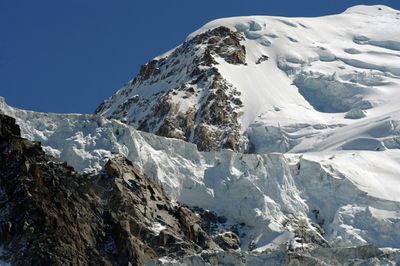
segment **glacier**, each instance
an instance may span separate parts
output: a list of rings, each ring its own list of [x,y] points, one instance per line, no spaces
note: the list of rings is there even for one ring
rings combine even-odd
[[[218,131],[215,127],[225,132],[227,123],[218,121],[207,121],[207,110],[212,108],[212,103],[231,105],[231,109],[217,111],[230,119],[229,127],[237,133],[234,138],[236,150],[248,153],[297,152],[302,148],[307,151],[306,143],[319,142],[321,137],[329,135],[339,127],[343,127],[343,131],[354,131],[363,123],[371,123],[389,116],[399,117],[400,51],[400,12],[385,6],[355,6],[340,14],[313,18],[294,18],[262,16],[223,18],[208,23],[188,36],[184,43],[167,53],[155,58],[143,67],[143,71],[103,103],[97,113],[110,118],[116,118],[142,130],[160,135],[183,139],[200,144],[193,136],[199,128],[209,128],[209,136]],[[217,78],[210,73],[218,73],[226,87],[220,86],[229,102],[218,102],[212,94],[213,88],[209,85]],[[216,40],[200,36],[219,33],[221,27],[241,36],[230,39],[221,45]],[[219,51],[225,47],[241,58],[234,62],[226,59],[226,54]],[[192,71],[201,56],[206,57],[211,64]],[[150,114],[155,123],[143,127],[137,123]],[[359,140],[371,146],[381,145],[373,140]],[[227,134],[222,134],[218,140],[224,142]],[[158,129],[161,125],[167,125],[168,131]],[[239,40],[241,47],[229,45]],[[182,119],[191,121],[182,127]],[[358,141],[348,144],[353,147]],[[192,122],[189,117],[195,114]],[[395,146],[397,141],[391,141]],[[155,111],[161,109],[163,113]],[[160,101],[163,105],[158,107]]]
[[[323,246],[338,248],[349,248],[370,245],[380,248],[400,248],[400,89],[400,12],[384,6],[355,6],[341,14],[317,18],[292,18],[259,16],[230,18],[212,21],[187,37],[189,41],[199,35],[221,26],[242,34],[241,44],[246,48],[245,64],[231,64],[219,54],[212,54],[216,68],[228,91],[240,96],[238,123],[242,138],[239,151],[221,149],[201,152],[195,144],[172,138],[167,138],[138,130],[138,124],[129,123],[129,115],[141,120],[151,108],[144,111],[136,106],[139,96],[148,100],[141,106],[152,105],[153,96],[191,81],[182,71],[166,80],[152,79],[142,87],[134,87],[131,82],[106,101],[105,109],[95,115],[38,113],[10,107],[0,96],[0,113],[15,117],[24,138],[40,142],[47,153],[67,162],[78,171],[89,173],[100,172],[107,159],[117,154],[124,155],[144,174],[161,183],[171,199],[187,205],[211,210],[228,218],[227,225],[240,224],[241,250],[261,252],[288,245],[301,249],[313,245],[313,241],[296,242],[297,237],[312,238]],[[183,110],[199,108],[199,98],[187,98],[185,91],[178,91],[173,97],[174,104]],[[191,64],[180,55],[182,62],[174,61],[177,69],[184,69]],[[168,58],[179,47],[157,58]],[[200,46],[193,54],[201,53],[204,46]],[[111,113],[119,109],[117,118]],[[196,84],[196,89],[202,89],[201,84]]]
[[[22,110],[8,106],[2,98],[0,102],[0,112],[15,118],[20,126],[22,135],[26,138],[40,142],[47,153],[66,161],[78,171],[89,172],[99,171],[109,157],[115,154],[122,154],[132,161],[140,171],[162,183],[167,193],[172,199],[188,205],[212,210],[226,217],[230,223],[245,224],[240,229],[242,250],[248,250],[250,243],[260,250],[280,245],[279,239],[287,241],[284,235],[297,227],[284,225],[294,218],[304,221],[309,229],[333,246],[347,247],[371,244],[381,247],[400,247],[400,218],[398,190],[400,180],[397,177],[400,167],[397,162],[400,156],[399,149],[380,151],[335,151],[331,153],[321,152],[296,153],[244,154],[227,150],[208,152],[199,152],[194,144],[174,139],[166,138],[140,131],[116,120],[109,120],[98,115],[58,114],[40,113]],[[318,231],[313,224],[319,224],[323,231]]]

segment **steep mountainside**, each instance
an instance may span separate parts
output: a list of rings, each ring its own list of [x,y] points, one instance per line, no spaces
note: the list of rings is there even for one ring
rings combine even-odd
[[[19,262],[16,251],[31,240],[32,249],[21,249],[30,253],[52,250],[51,259],[71,255],[62,249],[67,245],[74,245],[72,251],[83,258],[92,257],[101,262],[124,264],[128,259],[140,264],[146,259],[167,256],[148,264],[188,265],[231,264],[236,265],[285,264],[332,265],[357,263],[395,265],[400,259],[400,72],[400,12],[384,6],[356,6],[338,15],[315,18],[251,17],[227,18],[211,22],[189,36],[183,44],[143,66],[138,76],[99,106],[93,115],[39,113],[10,107],[0,96],[0,112],[15,119],[25,140],[18,137],[18,129],[8,119],[6,132],[1,133],[16,146],[0,145],[0,175],[2,204],[1,228],[3,259]],[[53,253],[54,238],[40,238],[47,228],[60,239]],[[29,229],[32,221],[47,224],[38,231]],[[64,213],[70,229],[66,230],[57,218]],[[19,216],[21,209],[35,218],[31,221]],[[71,243],[62,238],[64,234],[80,241]],[[138,257],[131,255],[144,248],[148,251]],[[60,163],[58,159],[65,161],[75,169]],[[91,233],[79,239],[81,231]],[[55,201],[45,196],[54,194]],[[186,210],[184,220],[180,210]]]
[[[239,91],[223,78],[215,66],[219,63],[214,59],[215,54],[227,63],[236,65],[245,64],[246,56],[245,47],[240,44],[243,39],[241,34],[233,31],[226,27],[221,26],[207,31],[192,38],[166,56],[154,59],[147,64],[141,67],[139,75],[124,88],[98,107],[96,112],[110,117],[119,119],[140,129],[163,136],[181,139],[196,143],[200,149],[207,150],[223,147],[238,149],[240,133],[239,117],[242,105]]]
[[[214,211],[219,215],[226,217],[227,221],[216,229],[235,231],[239,235],[241,249],[262,251],[276,248],[286,244],[299,248],[329,245],[336,247],[347,247],[371,244],[381,248],[386,247],[400,248],[399,236],[400,216],[398,206],[400,200],[398,196],[400,166],[397,162],[400,157],[399,149],[380,151],[361,151],[353,150],[298,154],[242,154],[226,150],[218,152],[199,152],[195,145],[178,140],[159,137],[152,134],[141,132],[115,120],[108,120],[102,117],[86,115],[60,115],[29,112],[12,108],[3,103],[0,110],[16,118],[24,136],[41,142],[45,151],[67,161],[79,171],[101,171],[102,167],[113,154],[121,154],[133,161],[135,168],[146,175],[162,183],[167,194],[173,199],[192,207],[197,207]],[[297,245],[296,238],[303,244]]]
[[[211,251],[221,250],[217,244],[202,230],[199,217],[187,208],[172,202],[167,198],[160,184],[155,183],[147,177],[137,172],[130,161],[121,157],[110,159],[105,166],[105,171],[95,176],[86,176],[76,173],[73,168],[61,161],[44,154],[39,143],[34,143],[20,137],[20,131],[13,118],[0,115],[0,230],[2,250],[1,259],[9,262],[13,265],[107,265],[142,265],[145,261],[162,256],[173,256],[193,255],[205,249]]]
[[[359,120],[378,119],[400,110],[398,102],[400,81],[400,26],[400,12],[384,6],[355,6],[338,15],[315,18],[245,17],[222,19],[211,22],[189,36],[182,45],[142,66],[139,75],[99,106],[95,112],[110,118],[116,118],[136,128],[163,136],[176,138],[195,143],[201,151],[222,148],[260,153],[289,151],[304,140],[321,133],[327,134],[339,127],[351,128]]]
[[[118,156],[108,161],[103,172],[97,175],[83,175],[75,172],[73,168],[58,159],[45,155],[39,143],[32,142],[20,137],[20,129],[12,118],[0,114],[0,213],[1,250],[0,265],[101,265],[227,265],[325,265],[351,263],[355,262],[373,264],[378,263],[393,264],[400,259],[400,253],[391,249],[382,250],[372,246],[363,246],[351,248],[330,248],[328,243],[321,238],[322,229],[315,224],[311,227],[305,218],[292,216],[283,221],[288,231],[279,236],[265,248],[257,249],[249,253],[240,251],[239,240],[234,233],[222,229],[230,224],[233,231],[244,233],[242,228],[229,222],[222,216],[201,208],[193,208],[199,213],[195,213],[178,203],[170,201],[165,195],[161,186],[138,172],[127,159]],[[204,230],[215,234],[213,240]],[[258,245],[253,241],[253,249]]]

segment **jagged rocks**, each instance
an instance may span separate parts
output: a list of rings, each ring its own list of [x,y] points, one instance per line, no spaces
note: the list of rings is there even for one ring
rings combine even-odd
[[[297,217],[293,215],[288,215],[288,218],[283,222],[283,226],[290,231],[294,233],[294,240],[288,244],[288,250],[293,251],[300,250],[304,250],[304,246],[307,249],[318,247],[330,247],[329,243],[324,239],[323,235],[324,233],[322,229],[319,225],[312,223],[306,218]]]
[[[270,58],[266,55],[263,55],[261,56],[257,59],[256,64],[261,64],[263,62],[268,60]]]
[[[139,74],[144,80],[148,79],[153,76],[156,76],[160,74],[160,70],[157,66],[158,61],[156,60],[151,60],[150,62],[146,64],[141,66],[139,73]]]
[[[126,86],[100,105],[95,112],[110,118],[115,118],[134,126],[140,130],[154,133],[161,136],[180,139],[197,144],[198,148],[206,151],[224,148],[238,150],[241,143],[239,118],[243,104],[240,98],[240,92],[222,77],[215,66],[219,58],[230,64],[246,64],[246,51],[244,46],[240,43],[243,38],[242,34],[222,26],[207,31],[188,40],[165,57],[157,58],[142,66],[138,75]]]
[[[46,156],[42,150],[39,143],[32,143],[19,137],[13,120],[1,115],[0,120],[1,127],[0,146],[0,184],[1,190],[0,221],[5,237],[2,243],[4,251],[3,256],[14,265],[61,265],[69,263],[76,265],[87,265],[91,264],[106,265],[106,261],[101,257],[96,247],[96,235],[102,231],[102,226],[98,217],[100,209],[93,192],[89,188],[86,179],[74,173],[73,169],[62,162]]]
[[[231,232],[224,232],[213,237],[214,241],[223,249],[227,251],[232,250],[238,250],[240,247],[240,240],[238,236],[235,233]]]
[[[0,126],[0,131],[1,135],[0,136],[0,140],[5,141],[8,136],[20,136],[21,132],[19,127],[16,123],[15,119],[11,117],[2,115],[0,114],[1,121]]]
[[[0,115],[0,219],[1,243],[4,251],[0,259],[9,261],[14,265],[125,265],[143,265],[145,261],[162,256],[172,257],[195,254],[204,250],[221,250],[201,227],[199,218],[190,210],[177,204],[173,204],[166,196],[161,186],[138,172],[128,160],[122,157],[116,157],[109,160],[101,174],[93,176],[85,176],[77,173],[65,163],[44,154],[39,143],[34,143],[21,138],[14,119]]]

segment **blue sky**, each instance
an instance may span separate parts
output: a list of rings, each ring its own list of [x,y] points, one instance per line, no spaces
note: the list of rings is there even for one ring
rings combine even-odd
[[[400,10],[400,0],[373,1],[339,0],[332,1],[314,0],[305,1],[295,0],[203,0],[199,1],[177,0],[140,1],[134,0],[24,0],[1,0],[0,8],[0,96],[4,96],[9,104],[26,109],[48,112],[59,112],[92,113],[99,103],[114,92],[136,74],[141,64],[181,43],[187,35],[209,21],[217,18],[244,15],[318,16],[339,13],[356,4],[384,4]]]

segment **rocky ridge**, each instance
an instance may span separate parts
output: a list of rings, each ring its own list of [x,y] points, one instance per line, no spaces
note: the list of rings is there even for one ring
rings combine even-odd
[[[311,154],[297,155],[270,154],[266,155],[242,154],[226,150],[218,152],[198,152],[195,145],[174,139],[160,137],[137,130],[116,120],[110,120],[94,115],[68,115],[36,113],[13,108],[0,102],[0,111],[16,118],[24,137],[41,142],[45,151],[67,162],[80,172],[100,172],[109,159],[117,154],[122,154],[134,163],[136,169],[161,183],[170,198],[190,206],[199,206],[194,211],[210,222],[203,225],[204,230],[212,235],[227,231],[233,231],[240,239],[241,250],[257,250],[274,247],[283,241],[306,243],[323,238],[334,247],[360,246],[370,244],[380,247],[400,247],[398,233],[399,222],[396,178],[398,174],[397,165],[399,154],[394,150],[362,152],[351,151],[349,158],[346,153],[315,155]],[[374,130],[388,127],[388,120],[383,120],[370,126]],[[223,226],[214,223],[220,215],[228,220]],[[380,169],[384,169],[386,176],[376,176]],[[218,215],[209,215],[211,210]],[[308,232],[313,235],[301,235]],[[374,182],[372,187],[368,182]]]
[[[160,184],[155,183],[147,177],[139,173],[127,159],[118,156],[108,161],[102,173],[94,176],[83,175],[76,172],[67,164],[44,153],[39,143],[29,141],[20,137],[20,131],[13,118],[0,115],[0,186],[1,190],[0,221],[1,242],[3,249],[1,259],[15,265],[130,265],[143,265],[145,261],[162,256],[175,258],[198,253],[203,250],[216,251],[221,249],[201,227],[200,218],[189,209],[171,201],[167,198]]]
[[[186,41],[172,52],[164,57],[157,58],[142,66],[138,75],[123,88],[114,95],[105,101],[96,109],[95,113],[118,119],[136,127],[141,130],[167,137],[180,139],[195,143],[200,150],[212,150],[222,147],[238,150],[240,139],[240,125],[238,119],[240,115],[242,103],[240,99],[240,92],[226,80],[221,75],[215,65],[219,64],[213,57],[223,58],[227,63],[235,65],[246,64],[246,51],[244,46],[240,43],[243,38],[242,34],[221,26],[198,35]]]
[[[192,207],[193,211],[177,202],[171,202],[165,194],[162,186],[140,173],[129,160],[120,155],[108,160],[102,172],[96,175],[80,174],[65,163],[44,153],[40,143],[30,141],[20,137],[20,130],[13,118],[0,114],[0,225],[2,252],[0,256],[1,261],[7,261],[14,265],[196,265],[257,265],[261,263],[272,263],[276,265],[325,265],[361,262],[371,265],[375,263],[387,263],[392,264],[400,259],[398,250],[380,250],[372,246],[363,246],[352,248],[331,248],[322,236],[323,230],[316,224],[310,226],[309,221],[293,216],[282,223],[293,235],[286,241],[281,241],[278,247],[257,250],[250,247],[247,252],[240,251],[240,241],[235,226],[231,226],[232,231],[222,230],[227,222],[226,218],[210,211]]]
[[[16,118],[23,134],[28,139],[42,142],[45,152],[66,161],[80,171],[91,172],[101,171],[109,158],[121,153],[131,160],[140,172],[162,183],[170,198],[186,204],[205,208],[196,210],[203,220],[203,230],[212,236],[213,241],[229,251],[189,256],[184,258],[201,258],[206,263],[224,262],[224,258],[240,263],[239,257],[253,256],[259,258],[278,255],[277,262],[290,263],[278,257],[328,257],[327,264],[342,264],[350,260],[358,262],[394,264],[399,243],[400,222],[399,203],[400,115],[398,102],[399,72],[398,61],[400,44],[397,22],[400,18],[400,12],[383,6],[353,8],[339,15],[316,18],[249,17],[222,19],[208,24],[188,38],[187,43],[201,36],[207,36],[173,66],[178,70],[169,76],[170,86],[165,84],[165,70],[157,62],[169,57],[175,50],[160,57],[141,70],[145,85],[109,100],[98,115],[120,109],[113,117],[125,122],[125,124],[96,115],[61,115],[30,112],[10,107],[0,98],[0,111]],[[222,84],[234,89],[243,106],[236,110],[243,135],[232,139],[234,145],[223,146],[227,137],[219,131],[232,132],[223,125],[204,126],[219,133],[209,132],[195,144],[205,150],[248,146],[243,151],[257,154],[246,154],[229,151],[199,152],[194,145],[175,139],[167,139],[135,130],[140,126],[133,121],[146,121],[143,130],[192,142],[196,139],[196,126],[189,132],[177,123],[177,114],[159,131],[171,106],[191,121],[190,115],[185,111],[199,99],[185,94],[171,94],[166,108],[163,99],[153,95],[164,94],[163,87],[172,88],[179,82],[191,79],[181,66],[197,67],[185,60],[204,52],[204,46],[212,50],[210,64],[198,67],[220,75]],[[236,63],[230,59],[231,51],[222,49],[231,45],[208,46],[204,44],[210,37],[207,33],[224,36],[215,30],[237,34],[240,45],[244,45],[245,63]],[[151,228],[152,233],[164,228],[162,223],[155,222]],[[216,114],[223,118],[226,106],[217,98],[223,110]],[[219,215],[227,218],[229,222],[218,224]],[[204,116],[201,112],[193,121],[202,121]],[[232,42],[233,50],[241,51],[236,42]],[[234,251],[238,245],[248,253]],[[158,106],[156,114],[147,106]],[[364,248],[368,243],[380,248]],[[219,214],[211,215],[207,208]],[[132,114],[132,122],[125,118]],[[146,109],[155,116],[147,115]],[[224,228],[233,232],[219,231]],[[118,164],[125,165],[122,159]]]
[[[222,148],[248,153],[290,152],[310,138],[327,135],[343,127],[353,130],[359,121],[382,118],[400,110],[397,103],[400,72],[398,64],[400,41],[398,23],[400,12],[385,6],[355,6],[340,14],[314,18],[293,18],[262,16],[223,18],[210,22],[188,36],[184,43],[171,51],[152,60],[143,66],[137,76],[98,107],[96,113],[106,117],[118,119],[141,130],[194,143],[203,151],[218,150]]]

